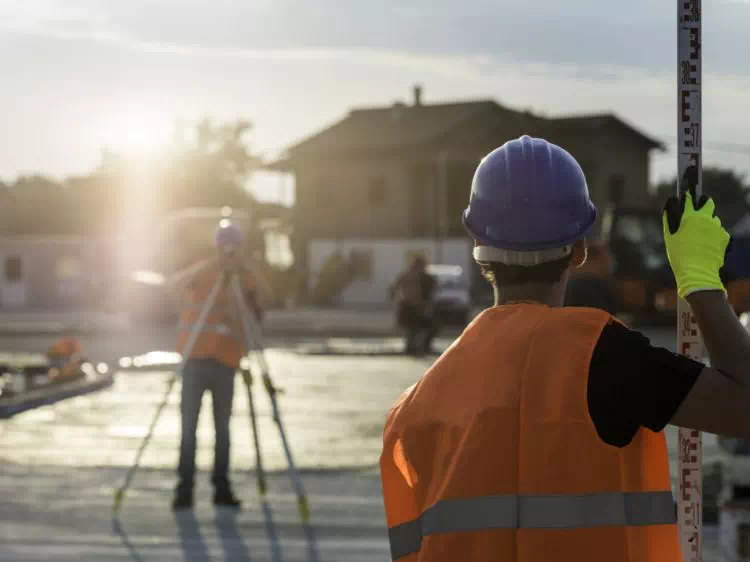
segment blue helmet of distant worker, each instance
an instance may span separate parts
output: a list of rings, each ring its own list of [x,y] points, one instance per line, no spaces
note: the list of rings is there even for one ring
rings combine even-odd
[[[590,198],[584,173],[575,158],[562,148],[542,139],[524,136],[506,143],[489,154],[480,163],[473,178],[469,205],[463,215],[464,226],[475,241],[474,257],[477,262],[499,262],[509,265],[532,266],[557,260],[571,254],[574,243],[584,238],[596,221],[597,210]]]
[[[215,232],[214,243],[217,248],[227,250],[238,249],[244,244],[244,235],[241,229],[228,219],[222,219],[219,223]]]

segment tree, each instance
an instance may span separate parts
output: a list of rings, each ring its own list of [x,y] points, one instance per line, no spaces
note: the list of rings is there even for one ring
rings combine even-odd
[[[171,165],[164,185],[166,210],[170,210],[193,206],[221,206],[225,205],[246,207],[253,205],[254,199],[244,188],[247,178],[260,164],[260,159],[252,153],[245,141],[245,137],[252,129],[252,125],[247,119],[216,125],[207,117],[196,124],[193,141],[188,142],[184,139],[178,139],[172,150]]]
[[[704,192],[712,197],[716,204],[718,215],[727,228],[733,226],[748,210],[748,197],[750,193],[750,186],[746,184],[744,176],[734,170],[717,167],[706,167],[703,171],[703,184]],[[657,184],[656,189],[656,196],[662,201],[676,192],[676,178],[670,181]]]
[[[67,235],[76,233],[77,217],[73,214],[60,212],[69,208],[69,199],[68,194],[59,183],[40,175],[20,176],[3,194],[2,211],[3,233],[13,235]]]
[[[149,225],[166,212],[188,207],[230,207],[252,209],[257,203],[244,187],[248,176],[260,165],[260,159],[252,153],[245,139],[252,130],[252,123],[243,119],[217,124],[205,118],[193,126],[188,139],[176,137],[174,143],[159,154],[135,157],[104,151],[100,166],[90,175],[67,179],[63,184],[37,175],[21,177],[1,191],[2,203],[0,211],[3,232],[8,234],[81,235],[112,235],[120,233],[123,223],[135,219]]]

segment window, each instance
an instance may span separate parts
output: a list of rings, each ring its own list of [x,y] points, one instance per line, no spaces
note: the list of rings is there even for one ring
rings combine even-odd
[[[82,269],[80,260],[75,257],[67,256],[59,259],[56,265],[56,275],[59,280],[77,279],[82,276]]]
[[[625,186],[625,177],[621,174],[616,174],[611,177],[609,183],[609,202],[616,205],[621,204],[624,198]]]
[[[371,178],[368,184],[368,200],[371,205],[376,206],[384,205],[386,198],[386,183],[385,179],[381,177]]]
[[[11,256],[5,259],[5,273],[6,281],[11,282],[21,282],[23,275],[22,261],[20,256]]]
[[[660,215],[652,216],[632,214],[622,216],[616,224],[616,232],[617,236],[635,245],[640,245],[644,244],[653,245],[663,245],[663,235]]]
[[[636,246],[642,244],[646,235],[643,223],[637,216],[623,216],[620,220],[617,226],[617,232],[623,239]]]
[[[621,271],[640,272],[644,269],[648,271],[659,271],[668,266],[666,251],[664,245],[660,218],[651,216],[627,215],[620,218],[615,227],[615,235],[611,242],[612,247],[618,247],[616,252],[620,257]]]

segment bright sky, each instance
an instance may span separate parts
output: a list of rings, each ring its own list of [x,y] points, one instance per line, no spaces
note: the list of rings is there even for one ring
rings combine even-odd
[[[102,148],[144,150],[167,140],[175,119],[193,120],[205,115],[220,119],[249,118],[257,124],[252,140],[254,148],[267,156],[344,115],[350,107],[408,101],[415,81],[425,86],[425,102],[487,97],[512,107],[527,108],[552,115],[612,111],[653,136],[672,142],[676,133],[676,0],[464,0],[379,0],[246,0],[0,0],[0,124],[0,179],[11,180],[21,173],[39,172],[56,177],[88,172],[98,163]],[[747,108],[750,85],[750,34],[750,3],[737,0],[704,0],[704,137],[706,161],[750,170],[750,113]],[[677,158],[673,152],[654,158],[654,178],[673,174]],[[745,153],[712,150],[716,142],[748,144]]]

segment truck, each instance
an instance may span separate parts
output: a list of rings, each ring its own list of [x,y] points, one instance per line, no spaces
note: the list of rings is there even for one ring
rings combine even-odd
[[[662,233],[661,212],[648,208],[613,206],[606,209],[601,220],[598,234],[588,240],[587,260],[583,266],[573,270],[566,295],[566,304],[573,306],[586,306],[600,308],[613,314],[626,316],[637,322],[653,322],[673,318],[674,310],[670,305],[670,295],[675,293],[676,286],[668,261]]]

